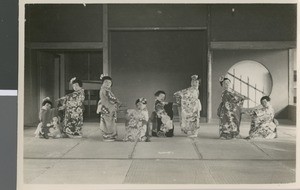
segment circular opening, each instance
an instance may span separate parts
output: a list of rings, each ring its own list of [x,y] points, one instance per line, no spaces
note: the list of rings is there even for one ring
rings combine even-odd
[[[232,86],[233,90],[249,98],[249,100],[245,101],[243,106],[250,108],[256,106],[260,104],[260,98],[263,96],[270,95],[272,90],[273,83],[272,82],[272,77],[269,71],[265,66],[258,62],[250,60],[245,60],[237,63],[232,66],[228,71],[226,75],[232,82]]]

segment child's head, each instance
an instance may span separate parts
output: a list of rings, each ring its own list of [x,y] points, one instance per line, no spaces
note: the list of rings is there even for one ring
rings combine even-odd
[[[154,94],[157,100],[162,101],[164,101],[166,98],[166,93],[164,91],[160,90],[158,91]]]
[[[75,90],[76,91],[81,89],[82,85],[82,81],[75,77],[71,79],[70,82],[72,86],[73,90]]]
[[[198,75],[194,75],[192,76],[191,77],[191,87],[198,88],[200,84],[201,80],[202,79],[199,79]]]
[[[49,97],[45,97],[47,98],[44,98],[42,102],[42,106],[46,108],[47,109],[51,109],[52,107],[52,103]]]
[[[263,96],[260,100],[262,106],[265,107],[269,107],[271,98],[268,96]]]
[[[102,86],[107,87],[105,88],[110,88],[112,85],[112,78],[109,76],[104,76],[103,73],[100,77],[100,79],[102,82]]]
[[[142,110],[146,108],[147,106],[147,100],[146,99],[142,97],[142,98],[137,99],[135,103],[137,108],[140,110]]]

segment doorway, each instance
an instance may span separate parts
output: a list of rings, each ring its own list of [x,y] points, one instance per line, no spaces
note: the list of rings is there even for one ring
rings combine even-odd
[[[99,77],[103,71],[103,60],[102,51],[56,51],[54,50],[50,51],[37,51],[37,62],[39,74],[39,102],[42,102],[42,98],[49,97],[53,100],[57,100],[58,98],[70,93],[73,91],[72,87],[69,83],[71,78],[76,77],[83,81],[83,87],[85,91],[85,98],[84,105],[85,109],[84,114],[84,121],[99,121],[99,116],[100,115],[96,114],[97,105],[99,98],[100,81]],[[57,103],[53,101],[55,107]]]

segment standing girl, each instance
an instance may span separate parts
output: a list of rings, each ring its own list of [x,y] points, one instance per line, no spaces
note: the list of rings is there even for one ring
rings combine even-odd
[[[63,105],[61,109],[65,109],[64,123],[63,132],[68,136],[72,138],[73,137],[82,137],[83,116],[84,104],[83,104],[85,97],[84,93],[84,89],[82,87],[82,81],[75,77],[70,80],[70,84],[71,84],[74,91],[70,94],[67,95],[62,98],[60,98],[64,100],[62,105]]]
[[[198,75],[195,75],[191,76],[191,87],[188,88],[174,93],[174,95],[179,106],[179,111],[181,130],[185,133],[191,132],[192,134],[188,137],[197,137],[199,130],[200,126],[199,122],[200,118],[201,104],[200,100],[198,99],[199,95],[199,84],[200,82],[198,78]]]
[[[116,121],[117,119],[117,110],[120,104],[119,100],[115,97],[111,90],[112,82],[112,78],[108,76],[101,75],[100,80],[102,81],[102,85],[100,91],[100,99],[98,105],[97,113],[101,113],[100,122],[100,130],[102,131],[103,135],[103,139],[107,141],[113,141],[116,139],[117,135]]]
[[[241,116],[241,108],[243,104],[245,97],[232,91],[230,87],[231,83],[230,79],[223,77],[222,76],[219,80],[221,85],[224,89],[222,93],[222,101],[219,106],[217,113],[220,120],[219,121],[219,127],[220,139],[225,139],[240,138],[239,131],[240,133],[239,126],[240,128]]]

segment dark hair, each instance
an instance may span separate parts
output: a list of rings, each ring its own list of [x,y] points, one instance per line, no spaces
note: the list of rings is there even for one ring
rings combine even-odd
[[[101,79],[102,85],[105,80],[110,80],[112,82],[112,78],[108,76],[105,76]],[[111,83],[111,87],[113,84],[113,83]]]
[[[136,105],[141,102],[141,103],[146,104],[147,104],[147,100],[144,98],[141,98],[137,99],[135,103]]]
[[[47,103],[51,105],[52,108],[52,102],[49,100],[45,100],[42,102],[42,106],[46,105]]]
[[[157,93],[156,91],[154,95],[157,97],[161,94],[167,95],[166,94],[164,91],[160,90],[157,91]]]
[[[220,80],[220,85],[223,86],[223,82],[226,80],[229,80],[230,82],[232,81],[228,78],[224,78],[221,82]]]
[[[261,103],[264,99],[268,101],[269,103],[271,99],[269,96],[263,96],[260,100]]]
[[[78,83],[79,86],[82,87],[82,81],[81,80],[76,78],[76,79],[72,81],[72,84]]]
[[[103,83],[105,80],[109,80],[112,81],[112,78],[108,76],[105,76],[101,79]]]

